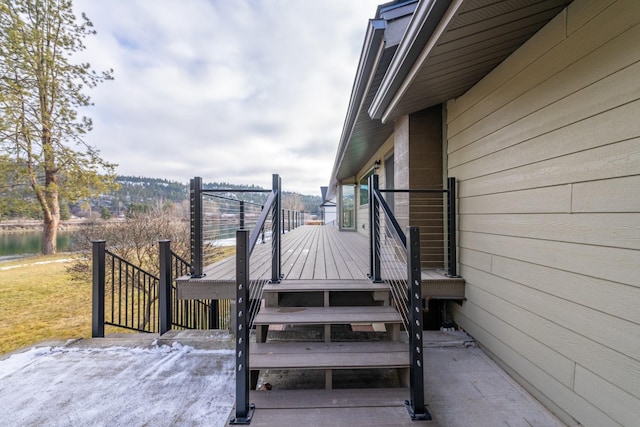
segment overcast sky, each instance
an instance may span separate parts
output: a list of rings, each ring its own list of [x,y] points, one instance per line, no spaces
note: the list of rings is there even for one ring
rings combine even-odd
[[[205,182],[221,181],[270,187],[272,173],[280,173],[284,190],[319,195],[319,187],[328,184],[367,25],[382,0],[112,0],[108,1],[74,0],[75,13],[86,12],[99,34],[86,40],[87,49],[82,56],[98,71],[113,67],[115,80],[88,91],[96,105],[82,112],[94,119],[94,129],[87,137],[87,141],[98,148],[106,160],[118,164],[117,174],[155,177],[187,182],[192,176],[202,176]]]

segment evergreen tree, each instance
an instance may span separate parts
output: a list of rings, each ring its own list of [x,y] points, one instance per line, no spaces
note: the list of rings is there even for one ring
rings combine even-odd
[[[94,33],[92,22],[84,14],[78,24],[73,13],[71,0],[0,0],[0,148],[13,166],[21,168],[14,175],[38,202],[43,218],[43,254],[56,253],[56,239],[60,216],[60,198],[72,201],[108,191],[115,181],[114,165],[103,160],[95,148],[85,143],[81,137],[93,127],[90,118],[78,116],[78,110],[91,104],[90,99],[83,91],[111,78],[111,72],[97,73],[86,63],[74,64],[71,57],[84,49],[83,38]]]

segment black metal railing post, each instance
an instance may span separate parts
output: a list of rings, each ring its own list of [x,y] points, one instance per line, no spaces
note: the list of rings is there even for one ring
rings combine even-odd
[[[368,196],[368,204],[369,208],[368,215],[368,220],[370,225],[369,232],[369,278],[372,279],[374,275],[374,265],[375,263],[374,258],[375,254],[374,236],[375,230],[373,226],[373,204],[374,194],[372,186],[372,176],[370,176],[368,180],[369,189],[370,189]]]
[[[249,403],[250,376],[249,363],[249,281],[249,245],[249,230],[237,230],[236,235],[236,403],[235,418],[231,419],[231,424],[250,424],[256,406]]]
[[[271,283],[279,283],[280,281],[281,268],[280,264],[281,236],[281,229],[280,231],[281,223],[280,217],[281,211],[281,180],[278,174],[273,174],[272,181],[272,190],[276,195],[273,208],[272,229],[272,272]]]
[[[195,278],[199,277],[203,277],[203,245],[202,222],[202,177],[196,177],[190,180],[190,238],[191,260],[191,276]]]
[[[453,176],[448,179],[448,188],[447,193],[448,203],[447,201],[448,209],[448,259],[449,263],[448,268],[448,276],[453,277],[457,277],[457,262],[456,239],[456,180]]]
[[[104,337],[105,309],[105,254],[106,242],[103,240],[92,241],[92,283],[93,287],[92,298],[92,338]]]
[[[245,227],[245,210],[244,201],[240,201],[239,204],[239,210],[240,222],[239,227],[240,229],[244,229]]]
[[[407,263],[409,311],[409,329],[410,359],[410,400],[405,402],[408,412],[413,420],[432,420],[424,401],[424,378],[423,355],[423,308],[421,288],[422,284],[420,260],[420,236],[418,227],[407,227]]]
[[[378,249],[380,248],[380,221],[379,202],[375,194],[379,189],[379,179],[378,175],[374,174],[369,177],[369,205],[370,253],[370,279],[374,282],[381,282],[380,259],[380,254]]]
[[[160,240],[159,244],[159,290],[158,294],[159,300],[159,315],[160,319],[159,332],[161,335],[171,330],[172,320],[172,284],[173,280],[172,269],[172,258],[170,244],[170,240]]]
[[[264,244],[265,242],[265,226],[263,225],[261,229],[261,243]],[[261,208],[261,213],[264,209],[264,205],[262,205]]]

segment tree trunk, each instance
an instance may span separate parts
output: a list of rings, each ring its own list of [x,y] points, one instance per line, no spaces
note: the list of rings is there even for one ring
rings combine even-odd
[[[57,236],[60,219],[59,194],[57,183],[57,172],[50,169],[45,171],[45,180],[46,184],[44,192],[45,202],[47,208],[44,212],[43,234],[42,251],[43,255],[49,255],[57,253]]]
[[[59,216],[53,216],[53,215],[49,218],[45,218],[43,225],[42,255],[49,255],[57,253],[57,237],[59,221]]]

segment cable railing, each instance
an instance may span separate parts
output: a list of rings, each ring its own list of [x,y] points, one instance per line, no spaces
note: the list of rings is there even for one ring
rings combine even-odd
[[[179,300],[177,297],[177,289],[175,278],[190,274],[190,264],[171,250],[171,263],[173,280],[171,282],[172,301],[171,314],[171,329],[228,329],[229,325],[231,302],[229,299],[214,300],[210,299],[201,299]]]
[[[370,268],[369,277],[375,282],[384,282],[388,284],[393,305],[400,314],[409,340],[410,362],[410,399],[406,401],[408,411],[412,419],[432,419],[424,402],[424,386],[423,345],[422,339],[423,329],[422,268],[446,268],[448,276],[456,276],[455,227],[455,178],[449,179],[447,190],[380,190],[377,174],[369,178]],[[403,193],[410,198],[407,222],[419,222],[421,227],[407,226],[405,235],[385,196],[385,192],[390,200]],[[427,256],[421,255],[424,247]]]
[[[395,204],[400,207],[394,213],[394,217],[398,223],[409,224],[419,227],[421,244],[421,268],[443,271],[446,276],[457,277],[456,224],[456,178],[448,178],[447,189],[377,189],[387,206]],[[372,267],[376,264],[371,251]]]
[[[236,379],[236,404],[235,417],[231,420],[231,424],[249,424],[253,415],[255,406],[249,402],[250,379],[249,360],[249,337],[253,322],[261,306],[263,287],[268,282],[279,283],[282,277],[281,272],[281,230],[288,224],[282,219],[281,200],[281,178],[274,173],[272,183],[272,188],[264,207],[254,227],[251,231],[244,229],[236,231]],[[271,223],[271,233],[273,237],[271,243],[271,280],[261,279],[250,279],[251,256],[266,224]]]
[[[202,178],[196,177],[190,181],[190,220],[191,278],[197,278],[205,276],[204,267],[213,263],[223,255],[230,255],[236,247],[235,232],[240,229],[254,229],[267,202],[268,195],[273,191],[256,188],[237,189],[203,188]],[[304,224],[305,216],[303,212],[285,209],[280,204],[278,218],[278,229],[280,233],[286,233]],[[265,243],[272,238],[274,226],[272,216],[268,216],[261,227],[258,235],[261,243]]]

